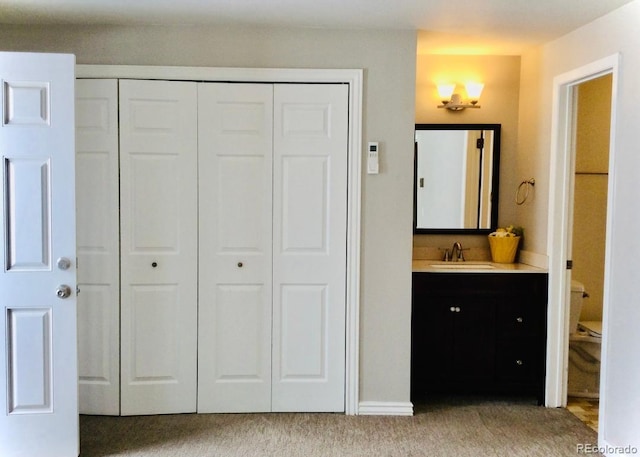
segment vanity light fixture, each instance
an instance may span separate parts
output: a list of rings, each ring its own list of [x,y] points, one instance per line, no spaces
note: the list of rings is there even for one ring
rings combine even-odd
[[[466,92],[469,99],[465,104],[458,93],[454,93],[456,86],[455,84],[442,84],[437,86],[440,97],[442,101],[442,105],[436,106],[439,108],[445,108],[452,111],[460,111],[466,108],[480,108],[480,105],[477,104],[485,84],[472,82],[465,84]]]

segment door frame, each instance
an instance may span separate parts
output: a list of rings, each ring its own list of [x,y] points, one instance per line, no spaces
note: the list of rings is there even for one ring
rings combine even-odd
[[[615,143],[617,91],[619,76],[620,54],[614,54],[559,75],[553,79],[553,94],[551,136],[548,242],[547,247],[549,259],[549,304],[557,304],[548,308],[548,338],[546,387],[545,402],[547,407],[565,407],[567,402],[567,380],[569,335],[570,271],[565,268],[571,252],[573,201],[574,135],[575,119],[573,115],[575,104],[573,89],[581,83],[608,74],[612,74],[611,124],[609,150],[609,172],[607,204],[603,301],[603,323],[600,398],[600,411],[602,424],[606,394],[606,378],[608,335],[608,311],[611,292],[610,288],[611,250],[613,228],[615,167],[616,153]]]
[[[362,158],[362,115],[363,69],[301,69],[235,68],[108,65],[76,65],[76,78],[98,78],[227,82],[308,83],[336,83],[349,85],[348,116],[348,177],[347,200],[346,303],[345,401],[345,415],[359,415],[359,333],[360,311],[360,249],[361,227],[361,180]]]

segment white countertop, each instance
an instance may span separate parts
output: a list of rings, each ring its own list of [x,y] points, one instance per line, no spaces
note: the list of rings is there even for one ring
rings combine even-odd
[[[521,263],[513,263],[509,264],[486,261],[481,261],[447,262],[436,260],[429,260],[423,259],[412,261],[412,272],[439,273],[547,273],[548,270]]]

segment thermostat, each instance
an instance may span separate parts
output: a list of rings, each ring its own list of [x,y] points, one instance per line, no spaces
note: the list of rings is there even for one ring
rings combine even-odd
[[[367,170],[368,174],[379,174],[379,142],[369,142],[368,147]]]

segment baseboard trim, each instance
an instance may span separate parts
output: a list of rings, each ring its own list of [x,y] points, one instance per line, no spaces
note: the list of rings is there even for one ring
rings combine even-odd
[[[365,401],[359,403],[358,415],[374,415],[397,416],[413,416],[413,404],[410,402],[385,402]]]

